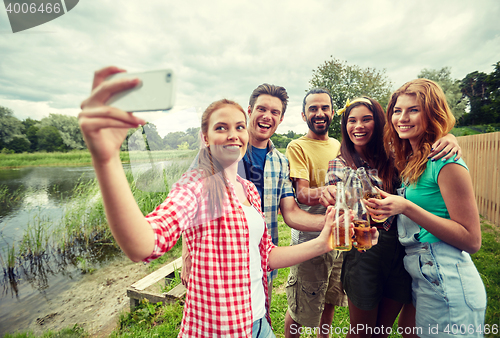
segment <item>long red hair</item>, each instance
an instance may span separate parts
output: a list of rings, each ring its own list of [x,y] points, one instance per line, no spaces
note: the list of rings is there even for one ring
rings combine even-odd
[[[438,84],[430,80],[421,78],[406,83],[392,94],[387,110],[387,122],[384,132],[384,144],[388,152],[393,151],[395,158],[395,164],[404,182],[415,183],[426,169],[427,162],[427,158],[431,151],[432,144],[437,140],[451,131],[455,124],[455,119],[447,103],[445,94]],[[412,149],[409,140],[399,138],[399,136],[392,122],[392,118],[397,100],[401,95],[411,95],[415,96],[422,110],[424,118],[423,120],[425,132],[419,137],[417,149]]]

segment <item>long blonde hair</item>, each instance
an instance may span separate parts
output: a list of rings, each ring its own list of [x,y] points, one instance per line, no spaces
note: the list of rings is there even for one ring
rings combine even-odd
[[[225,193],[227,192],[229,197],[230,195],[225,173],[223,166],[212,155],[210,147],[202,147],[199,155],[198,168],[203,171],[204,176],[206,179],[204,186],[204,194],[208,201],[209,210],[212,212],[212,216],[217,215],[223,215],[223,202],[225,199]],[[233,106],[237,109],[242,112],[245,117],[245,123],[247,118],[244,109],[237,103],[227,99],[224,99],[214,102],[209,105],[204,112],[201,119],[201,131],[203,135],[207,135],[208,131],[210,118],[214,112],[228,105]]]
[[[427,162],[427,158],[431,151],[432,144],[437,140],[450,132],[455,124],[455,119],[447,103],[445,94],[438,84],[430,80],[421,78],[406,83],[392,94],[387,110],[387,122],[384,132],[384,144],[388,152],[393,151],[395,158],[395,163],[396,167],[400,173],[403,182],[415,183],[426,169]],[[415,96],[421,107],[423,114],[424,133],[420,137],[418,141],[418,147],[413,151],[411,146],[409,140],[399,138],[398,134],[392,122],[392,118],[397,100],[400,95],[411,95]]]

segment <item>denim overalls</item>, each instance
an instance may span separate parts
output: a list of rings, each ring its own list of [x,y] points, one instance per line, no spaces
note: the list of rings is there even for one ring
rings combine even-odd
[[[412,277],[412,294],[413,302],[416,308],[416,326],[420,328],[417,334],[421,337],[443,337],[450,336],[471,337],[482,337],[484,330],[484,320],[486,305],[486,292],[480,276],[469,254],[454,247],[442,241],[434,243],[419,242],[417,238],[420,231],[419,225],[404,215],[398,215],[398,233],[401,244],[405,247],[406,255],[404,259],[405,268]],[[405,187],[398,189],[398,195],[405,197]]]

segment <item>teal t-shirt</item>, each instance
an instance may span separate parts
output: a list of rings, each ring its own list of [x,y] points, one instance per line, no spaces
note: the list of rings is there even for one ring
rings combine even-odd
[[[438,160],[433,162],[429,160],[426,168],[424,172],[417,182],[406,187],[406,198],[417,205],[429,212],[440,217],[450,219],[450,217],[444,201],[442,197],[438,183],[438,177],[441,170],[445,165],[461,165],[468,170],[465,162],[461,159],[454,161],[453,157],[445,162]],[[421,242],[427,242],[432,243],[440,241],[440,239],[436,237],[425,229],[422,226],[417,239]]]

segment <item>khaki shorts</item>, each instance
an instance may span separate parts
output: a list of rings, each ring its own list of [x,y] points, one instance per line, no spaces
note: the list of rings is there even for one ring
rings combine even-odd
[[[325,303],[337,306],[347,306],[347,297],[343,291],[342,284],[340,279],[343,259],[342,252],[335,250],[313,258],[309,260],[291,267],[287,283],[286,290],[288,306],[288,312],[293,320],[303,326],[310,327],[319,327]]]

